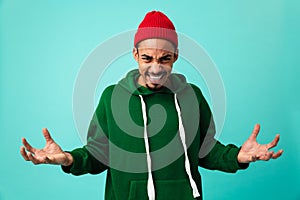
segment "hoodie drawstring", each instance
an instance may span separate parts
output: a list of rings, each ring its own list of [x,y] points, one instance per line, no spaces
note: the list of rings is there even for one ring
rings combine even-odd
[[[153,180],[152,174],[151,163],[151,159],[150,154],[148,137],[147,130],[147,121],[146,106],[144,101],[142,95],[139,95],[141,100],[142,110],[144,126],[144,139],[146,152],[147,160],[148,177],[147,186],[147,191],[149,199],[150,200],[154,200],[155,198],[155,192]]]
[[[139,95],[141,101],[143,118],[144,124],[144,139],[146,152],[147,160],[148,177],[147,186],[147,191],[149,199],[150,200],[155,200],[155,192],[151,166],[151,160],[149,147],[149,143],[147,131],[147,121],[146,106],[144,101],[142,95]],[[193,191],[193,197],[195,198],[200,196],[199,192],[198,191],[197,186],[191,175],[190,164],[189,159],[187,153],[187,148],[185,138],[185,132],[182,121],[181,112],[178,102],[176,93],[174,96],[176,110],[178,114],[179,126],[179,132],[181,141],[183,146],[185,158],[185,169],[189,179],[189,181]]]
[[[185,159],[185,169],[187,174],[189,178],[190,184],[192,188],[193,192],[193,197],[195,198],[200,196],[199,192],[198,191],[197,186],[195,182],[192,177],[190,168],[190,164],[187,152],[187,149],[185,136],[185,132],[182,121],[181,112],[178,102],[176,93],[174,96],[174,97],[176,109],[178,114],[179,126],[179,132],[182,144],[184,149]]]

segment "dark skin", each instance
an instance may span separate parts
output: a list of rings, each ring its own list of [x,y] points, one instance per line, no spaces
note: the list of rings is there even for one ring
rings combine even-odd
[[[168,78],[172,70],[173,65],[176,61],[178,57],[178,50],[174,49],[174,45],[170,42],[162,39],[149,39],[143,41],[138,44],[138,48],[133,48],[133,55],[139,66],[140,77],[137,81],[139,84],[153,90],[157,90],[163,86],[168,86]]]

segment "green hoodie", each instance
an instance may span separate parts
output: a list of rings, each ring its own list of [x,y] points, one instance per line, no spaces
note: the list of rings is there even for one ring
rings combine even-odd
[[[80,175],[87,173],[96,174],[107,170],[105,199],[135,199],[139,200],[148,199],[147,185],[151,182],[149,177],[153,176],[155,199],[189,200],[194,198],[191,180],[195,182],[200,195],[197,199],[202,199],[201,178],[198,170],[198,166],[214,170],[220,170],[226,172],[235,172],[239,169],[246,169],[249,165],[237,163],[237,155],[240,149],[232,144],[225,146],[214,139],[215,130],[211,112],[208,105],[199,88],[194,85],[187,83],[185,77],[179,74],[171,74],[169,78],[169,88],[163,87],[156,91],[138,85],[136,81],[139,76],[138,70],[132,70],[118,84],[107,87],[104,91],[91,121],[88,132],[87,143],[84,147],[76,149],[70,152],[74,159],[72,166],[62,167],[65,172]],[[179,125],[183,125],[185,139],[180,138]],[[142,102],[145,102],[145,110],[142,109]],[[147,154],[147,145],[151,154]],[[189,179],[188,170],[192,173]],[[178,100],[179,108],[175,107]],[[186,146],[188,151],[183,151]]]

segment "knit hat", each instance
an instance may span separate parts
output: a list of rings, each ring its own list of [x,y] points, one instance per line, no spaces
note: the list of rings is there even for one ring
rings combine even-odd
[[[158,11],[152,11],[147,13],[142,22],[141,22],[135,35],[134,42],[134,46],[135,46],[140,42],[143,40],[153,38],[158,38],[165,39],[173,43],[177,49],[178,44],[178,40],[176,31],[174,26],[170,19],[164,14],[162,12]]]

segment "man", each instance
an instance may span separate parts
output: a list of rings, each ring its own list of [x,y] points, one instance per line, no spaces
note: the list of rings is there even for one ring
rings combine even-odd
[[[174,25],[167,16],[157,11],[152,11],[147,14],[139,26],[134,39],[133,57],[137,61],[139,68],[131,71],[118,84],[107,87],[104,91],[91,121],[88,133],[87,143],[84,147],[76,149],[70,152],[65,152],[51,137],[47,129],[43,129],[43,133],[46,140],[46,146],[42,149],[33,148],[23,137],[23,145],[20,151],[25,160],[31,161],[35,164],[56,164],[61,165],[64,172],[79,175],[87,173],[96,174],[107,170],[105,199],[202,199],[201,178],[198,170],[198,166],[210,169],[231,172],[247,168],[250,162],[261,160],[277,159],[282,153],[282,149],[276,153],[268,149],[277,146],[279,135],[269,144],[261,145],[256,142],[256,137],[259,131],[259,125],[255,125],[253,132],[241,148],[231,145],[225,146],[214,138],[215,132],[211,111],[199,88],[192,84],[187,83],[183,75],[170,73],[178,57],[178,40]]]

